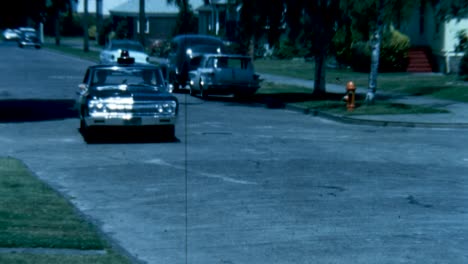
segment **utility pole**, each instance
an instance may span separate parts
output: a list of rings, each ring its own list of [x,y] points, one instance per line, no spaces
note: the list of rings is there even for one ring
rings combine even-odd
[[[145,0],[139,0],[139,36],[141,44],[145,47],[146,47],[145,38],[146,25],[145,8]]]
[[[89,42],[88,23],[88,0],[84,0],[84,9],[83,28],[84,33],[83,44],[83,48],[84,52],[88,52],[89,50]]]

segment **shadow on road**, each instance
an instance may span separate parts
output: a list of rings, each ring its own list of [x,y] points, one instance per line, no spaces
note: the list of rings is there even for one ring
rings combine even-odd
[[[64,100],[30,99],[12,99],[10,100],[0,100],[0,123],[29,122],[59,120],[78,117],[77,111],[74,108],[75,100]]]
[[[137,144],[146,143],[180,143],[180,140],[170,133],[158,128],[136,127],[95,127],[91,133],[91,131],[85,132],[78,129],[82,136],[85,141],[89,144],[124,144],[139,143]]]

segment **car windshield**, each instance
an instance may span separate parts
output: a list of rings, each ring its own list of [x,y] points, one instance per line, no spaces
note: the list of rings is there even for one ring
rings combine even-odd
[[[218,45],[193,45],[190,49],[195,53],[219,53],[220,51],[220,46]]]
[[[143,46],[138,43],[113,43],[111,49],[116,50],[116,49],[127,50],[131,50],[135,51],[144,52],[144,50]]]
[[[96,90],[107,90],[114,89],[136,91],[164,91],[166,88],[160,71],[155,69],[136,69],[121,69],[117,70],[105,69],[101,69],[95,70],[92,77],[91,84]]]

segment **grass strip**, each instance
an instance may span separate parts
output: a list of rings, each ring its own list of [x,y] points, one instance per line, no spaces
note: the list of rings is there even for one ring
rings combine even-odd
[[[379,73],[377,83],[378,87],[377,92],[382,91],[398,93],[419,96],[430,96],[436,98],[451,100],[455,101],[468,102],[468,82],[461,80],[457,74],[447,75],[435,73],[414,74],[414,73],[401,72],[399,73]],[[257,60],[254,62],[256,71],[263,73],[274,74],[308,80],[313,80],[315,67],[313,62],[301,60],[276,60]],[[355,72],[349,69],[327,68],[326,73],[326,83],[344,85],[349,81],[353,81],[358,89],[367,89],[369,76],[369,73],[365,73]]]
[[[405,104],[392,102],[390,99],[385,99],[377,100],[374,104],[370,105],[365,104],[363,96],[357,94],[356,103],[355,102],[356,107],[354,111],[350,112],[347,111],[346,104],[342,99],[345,94],[326,93],[322,98],[314,98],[312,94],[312,89],[291,85],[280,85],[269,82],[265,82],[257,92],[257,97],[268,97],[273,100],[281,101],[281,104],[288,104],[303,109],[325,111],[332,114],[345,115],[374,115],[397,114],[417,114],[448,113],[447,110],[423,106]]]
[[[87,59],[97,63],[98,61],[99,63],[99,56],[100,52],[92,50],[90,50],[87,52],[83,51],[83,49],[79,49],[72,47],[64,45],[56,46],[58,45],[46,43],[42,45],[44,46],[42,47],[46,48],[64,53],[78,57],[83,59]]]
[[[106,250],[109,254],[86,256],[71,254],[58,255],[50,254],[6,253],[0,254],[0,263],[129,263],[127,259],[112,250],[106,241],[101,238],[93,225],[81,217],[67,200],[30,173],[23,163],[14,158],[0,158],[0,248],[33,248],[56,249],[101,250]]]

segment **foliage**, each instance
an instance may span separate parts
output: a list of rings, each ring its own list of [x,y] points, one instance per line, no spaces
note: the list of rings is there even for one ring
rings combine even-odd
[[[460,62],[459,74],[462,79],[466,81],[468,81],[468,50],[465,50],[464,56],[462,58]]]
[[[177,18],[176,25],[173,32],[173,35],[185,34],[190,33],[196,33],[198,30],[198,26],[197,19],[188,0],[167,0],[167,4],[175,4],[179,8],[179,12]]]
[[[386,32],[383,36],[383,40],[382,45],[380,56],[381,63],[380,64],[379,70],[383,72],[400,72],[405,71],[408,65],[409,61],[408,56],[408,52],[411,45],[409,37],[403,34],[396,30],[391,30]]]
[[[468,32],[465,28],[465,30],[461,30],[457,32],[457,35],[458,43],[455,48],[455,51],[458,52],[463,52],[467,50],[468,48]]]
[[[118,39],[125,39],[129,37],[129,26],[127,20],[123,19],[119,21],[118,20],[115,31],[116,37]]]
[[[300,48],[294,41],[288,39],[284,39],[278,44],[273,53],[273,56],[279,59],[291,59],[295,57],[304,57],[306,53],[306,51],[305,50]]]
[[[380,55],[379,72],[400,72],[405,70],[408,64],[408,51],[410,47],[410,41],[408,37],[396,30],[389,30],[384,32],[383,37]],[[352,55],[351,66],[353,70],[360,72],[368,72],[370,69],[370,62],[371,50],[369,41],[360,41],[352,45]]]
[[[98,33],[98,44],[101,45],[105,45],[113,29],[113,22],[111,18],[106,18],[102,20],[102,25]]]
[[[198,29],[198,24],[197,19],[194,13],[191,9],[181,10],[178,14],[176,24],[176,25],[173,32],[174,37],[176,35],[182,34],[197,33]]]
[[[65,16],[61,17],[62,30],[61,32],[63,36],[81,36],[83,35],[83,31],[82,22],[80,18],[77,14],[73,14],[69,13]]]

